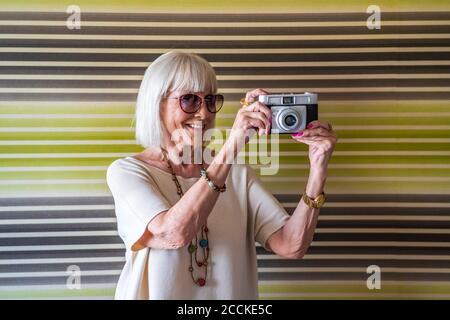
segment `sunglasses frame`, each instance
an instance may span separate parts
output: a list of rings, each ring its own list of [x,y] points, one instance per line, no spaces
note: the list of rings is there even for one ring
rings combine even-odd
[[[201,97],[200,95],[189,93],[181,95],[178,97],[169,97],[166,99],[177,99],[179,102],[179,106],[182,110],[182,111],[186,113],[191,114],[195,113],[201,108],[202,104],[205,104],[207,109],[211,113],[217,113],[223,106],[224,100],[224,96],[221,94],[211,94],[204,96],[206,97]],[[186,111],[182,106],[181,98],[187,95],[191,95],[196,96],[196,97],[201,99],[201,102],[200,102],[195,110],[191,112]],[[209,109],[208,104],[205,103],[205,98],[210,96],[215,97],[217,100],[217,97],[221,97],[222,103],[220,107],[214,112]]]

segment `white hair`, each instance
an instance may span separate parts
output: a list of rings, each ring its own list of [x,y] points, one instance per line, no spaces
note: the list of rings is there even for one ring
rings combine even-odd
[[[136,124],[135,134],[137,143],[141,145],[145,148],[152,146],[161,146],[162,142],[162,133],[160,113],[160,105],[162,100],[172,91],[203,92],[216,93],[218,85],[215,72],[211,65],[203,58],[193,53],[188,53],[180,51],[170,51],[160,56],[155,60],[151,64],[146,70],[139,89],[134,120]]]

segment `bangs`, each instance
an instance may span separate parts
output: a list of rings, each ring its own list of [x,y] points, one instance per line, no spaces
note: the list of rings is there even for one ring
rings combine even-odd
[[[209,93],[217,93],[217,83],[215,71],[213,69],[207,61],[200,57],[195,55],[184,55],[179,57],[173,65],[169,79],[168,91],[202,92]]]

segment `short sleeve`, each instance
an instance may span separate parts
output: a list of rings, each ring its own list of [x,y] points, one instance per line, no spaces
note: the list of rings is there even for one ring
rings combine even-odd
[[[137,241],[142,237],[150,221],[160,213],[164,212],[170,208],[168,201],[161,193],[149,172],[137,165],[120,159],[115,161],[108,167],[107,174],[107,184],[114,198],[116,215],[119,234],[124,242],[127,249],[135,251],[143,248]]]
[[[271,235],[282,227],[286,223],[290,216],[289,215],[280,203],[262,184],[260,180],[254,171],[250,166],[247,166],[247,175],[248,209],[252,217],[254,228],[255,240],[263,246],[267,250],[266,242]]]

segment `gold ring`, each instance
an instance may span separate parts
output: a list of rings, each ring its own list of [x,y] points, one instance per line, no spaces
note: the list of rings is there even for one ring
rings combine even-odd
[[[241,105],[244,106],[248,106],[252,103],[246,101],[245,98],[241,98],[240,101]]]

